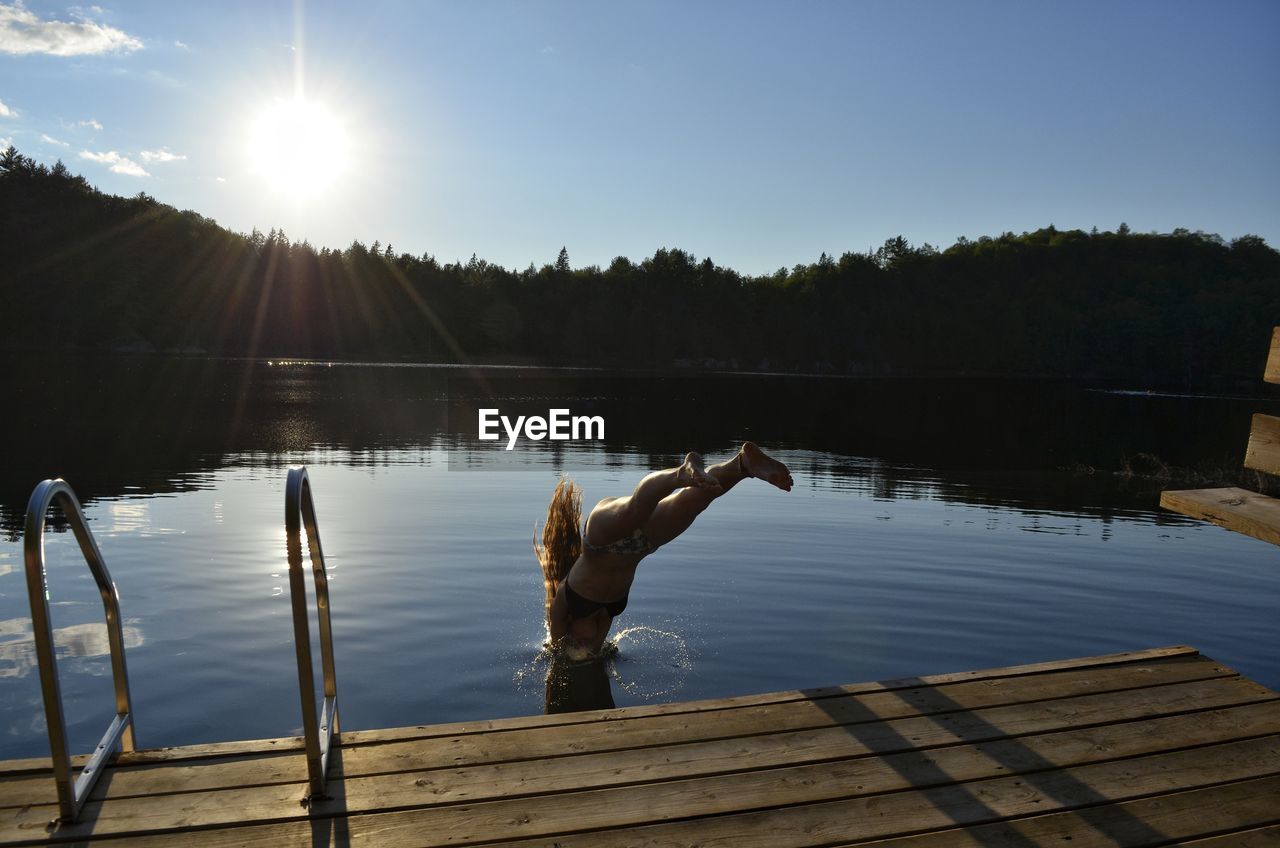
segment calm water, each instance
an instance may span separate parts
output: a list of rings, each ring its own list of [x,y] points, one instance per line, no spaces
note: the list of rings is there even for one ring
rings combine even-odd
[[[1280,573],[1272,546],[1156,510],[1160,482],[1106,474],[1142,452],[1182,468],[1239,467],[1252,411],[1280,412],[1276,401],[1101,392],[1063,385],[833,380],[722,375],[685,378],[496,369],[473,373],[453,369],[184,360],[26,361],[5,363],[13,375],[0,486],[0,759],[47,752],[24,584],[20,532],[26,497],[39,478],[62,474],[77,488],[122,597],[139,745],[152,746],[292,734],[300,728],[282,521],[285,469],[304,462],[311,473],[330,572],[342,725],[352,729],[539,713],[551,702],[628,704],[718,696],[1013,664],[1186,642],[1274,688],[1280,686]],[[561,470],[583,485],[586,503],[628,492],[641,475],[694,448],[714,459],[751,437],[791,465],[798,485],[789,495],[749,480],[712,506],[685,536],[645,561],[617,630],[618,656],[568,687],[547,685],[541,580],[529,544]],[[74,745],[87,749],[105,726],[112,697],[101,609],[69,533],[55,529],[47,543],[64,694]],[[498,471],[474,437],[470,406],[486,396],[506,411],[564,406],[606,417],[608,441],[580,449],[519,448]]]

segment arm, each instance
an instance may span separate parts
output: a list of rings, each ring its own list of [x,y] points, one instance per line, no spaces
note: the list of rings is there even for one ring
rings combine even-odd
[[[567,602],[563,591],[557,591],[548,607],[548,628],[552,644],[556,644],[568,634],[570,629],[570,621]]]
[[[595,625],[595,632],[589,642],[589,647],[592,654],[598,656],[607,637],[613,619],[601,610],[597,615],[592,617]]]

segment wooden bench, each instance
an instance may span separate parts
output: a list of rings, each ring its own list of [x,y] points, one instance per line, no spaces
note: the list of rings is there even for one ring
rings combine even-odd
[[[1192,518],[1208,520],[1227,529],[1280,545],[1280,500],[1236,487],[1165,491],[1161,493],[1160,506]],[[1270,475],[1280,475],[1280,418],[1263,414],[1255,414],[1252,419],[1251,432],[1244,459],[1244,467]],[[1280,326],[1274,330],[1264,374],[1264,381],[1280,385]]]

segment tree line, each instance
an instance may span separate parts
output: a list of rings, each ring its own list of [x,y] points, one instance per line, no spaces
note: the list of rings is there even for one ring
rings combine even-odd
[[[0,349],[170,351],[219,355],[439,362],[503,362],[657,368],[680,366],[870,375],[945,374],[1063,377],[1137,382],[1149,386],[1218,387],[1259,377],[1272,325],[1280,323],[1280,254],[1255,235],[1232,240],[1180,229],[1167,234],[1055,229],[959,240],[944,250],[891,237],[879,249],[829,256],[764,275],[746,275],[680,249],[663,247],[638,263],[620,255],[607,266],[573,267],[565,249],[545,265],[515,271],[476,257],[452,263],[357,241],[340,251],[292,241],[282,231],[235,233],[194,212],[177,210],[143,194],[128,199],[103,193],[59,163],[48,168],[10,147],[0,157]]]

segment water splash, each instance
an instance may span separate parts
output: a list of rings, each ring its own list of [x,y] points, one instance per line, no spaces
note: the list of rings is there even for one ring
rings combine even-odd
[[[627,702],[635,703],[652,702],[671,699],[683,689],[693,665],[692,653],[686,640],[678,633],[645,625],[635,625],[621,630],[602,647],[601,655],[583,661],[594,662],[604,659],[606,672],[617,693],[625,693]],[[555,656],[548,643],[529,646],[536,654],[514,670],[513,682],[517,690],[531,694],[540,693],[546,684]]]
[[[613,641],[613,654],[607,658],[607,671],[618,687],[636,700],[643,701],[669,700],[682,689],[692,668],[692,657],[687,641],[677,633],[643,625],[637,625],[621,630]]]
[[[543,686],[550,667],[552,655],[548,644],[544,643],[538,648],[529,647],[537,652],[532,658],[517,665],[513,674],[513,682],[517,690],[532,695]]]

